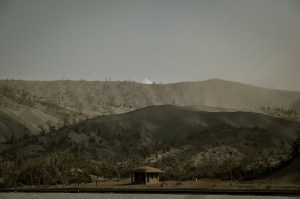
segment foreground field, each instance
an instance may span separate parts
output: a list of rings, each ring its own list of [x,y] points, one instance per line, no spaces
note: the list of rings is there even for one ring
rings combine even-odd
[[[165,181],[158,184],[146,185],[134,185],[130,184],[130,179],[126,179],[120,182],[116,181],[112,182],[104,182],[98,183],[98,187],[93,183],[79,185],[79,189],[80,188],[104,188],[125,189],[123,188],[132,189],[153,189],[151,188],[160,189],[184,189],[188,188],[199,189],[237,189],[235,190],[242,189],[251,189],[270,190],[274,189],[274,190],[278,189],[283,190],[300,190],[300,184],[295,184],[291,183],[287,184],[274,181],[261,180],[248,182],[243,182],[233,181],[233,182],[216,179],[203,179],[195,181]],[[69,186],[74,188],[78,187],[76,184]],[[58,186],[61,188],[67,188],[64,186]]]
[[[0,198],[11,199],[30,199],[34,198],[45,199],[50,199],[54,198],[59,199],[92,199],[100,198],[103,199],[137,199],[141,198],[148,199],[270,199],[275,197],[272,195],[269,196],[265,195],[264,196],[258,195],[235,195],[213,194],[177,194],[173,193],[167,194],[154,193],[150,194],[140,193],[126,193],[128,194],[120,193],[39,193],[33,192],[35,193],[0,193]],[[276,199],[288,199],[295,198],[295,196],[292,195],[288,196],[276,196]]]
[[[91,194],[95,193],[101,194],[101,198],[107,194],[112,194],[107,198],[123,198],[123,195],[131,195],[135,198],[139,198],[142,196],[145,198],[156,195],[160,198],[167,198],[171,196],[188,196],[188,198],[192,197],[217,198],[227,198],[238,197],[257,198],[277,197],[281,196],[283,198],[296,197],[300,196],[300,185],[286,184],[275,184],[271,182],[265,182],[261,181],[244,183],[236,182],[224,181],[208,179],[204,179],[197,181],[185,181],[181,182],[171,181],[164,182],[164,185],[160,184],[146,185],[133,185],[129,184],[129,178],[120,182],[106,182],[100,183],[97,187],[93,184],[71,185],[67,187],[66,186],[46,187],[42,186],[29,188],[30,187],[24,187],[4,189],[0,189],[0,197],[1,193],[6,198],[12,197],[15,198],[14,194],[21,194],[22,198],[31,197],[33,193],[35,198],[39,193],[41,198],[55,194],[61,195],[57,198],[74,198],[80,195],[80,198],[91,198]],[[11,192],[9,193],[2,193],[4,192]],[[122,197],[115,197],[119,195]],[[90,193],[87,195],[83,194]],[[99,197],[100,195],[94,196]]]
[[[65,190],[89,190],[93,191],[102,190],[100,191],[111,190],[115,191],[130,190],[132,191],[137,190],[190,190],[217,190],[234,190],[238,191],[249,190],[255,190],[259,191],[270,190],[296,190],[300,191],[300,184],[286,183],[281,183],[276,181],[270,180],[260,180],[248,182],[229,181],[225,181],[218,179],[203,179],[195,181],[164,181],[157,184],[139,185],[130,183],[130,179],[122,179],[121,181],[99,182],[97,186],[96,186],[95,182],[91,183],[87,183],[78,185],[77,184],[63,185],[49,186],[51,185],[31,186],[33,187],[25,186],[14,188],[9,188],[5,190],[25,190],[29,191],[31,190],[35,191],[50,190],[54,191]]]

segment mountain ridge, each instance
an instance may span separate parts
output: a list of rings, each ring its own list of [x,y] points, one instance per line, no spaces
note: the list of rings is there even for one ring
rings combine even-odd
[[[10,118],[19,122],[29,129],[30,134],[37,134],[42,131],[41,127],[47,130],[51,126],[59,126],[67,120],[80,120],[95,117],[101,115],[110,115],[128,112],[148,106],[163,105],[167,104],[188,107],[198,107],[198,110],[213,111],[237,111],[254,112],[263,113],[262,107],[270,107],[286,109],[292,109],[299,113],[300,111],[300,92],[287,91],[267,89],[235,82],[216,79],[193,82],[185,82],[170,84],[144,84],[132,82],[112,81],[98,82],[100,81],[72,81],[70,80],[46,81],[0,80],[0,112]],[[10,139],[11,133],[5,134],[0,134],[1,140]],[[30,115],[35,117],[28,117]]]

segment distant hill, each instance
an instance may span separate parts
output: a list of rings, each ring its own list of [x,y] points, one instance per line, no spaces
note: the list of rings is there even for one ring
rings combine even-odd
[[[92,114],[100,114],[99,106],[113,106],[117,108],[123,107],[130,109],[140,108],[152,105],[162,105],[197,106],[205,106],[248,111],[261,111],[261,106],[274,106],[282,108],[290,108],[300,110],[300,92],[277,90],[261,88],[239,83],[215,79],[212,80],[193,82],[185,82],[170,84],[152,84],[150,85],[132,82],[116,81],[98,82],[100,81],[72,81],[68,80],[54,81],[30,81],[4,80],[0,81],[0,85],[9,85],[19,89],[28,91],[31,96],[40,96],[46,99],[50,102],[66,107],[71,108]]]
[[[211,80],[194,82],[186,82],[170,84],[154,84],[148,85],[139,83],[122,81],[73,81],[69,80],[49,81],[0,80],[0,85],[2,97],[0,99],[0,113],[25,126],[30,134],[38,134],[41,130],[38,126],[42,126],[47,129],[49,121],[53,125],[59,126],[62,120],[70,120],[75,117],[79,120],[104,115],[118,114],[127,112],[149,106],[158,105],[167,105],[188,106],[193,109],[201,111],[210,111],[214,112],[227,111],[261,112],[261,107],[275,107],[294,110],[300,113],[300,92],[266,89],[228,81],[215,79]],[[11,131],[1,125],[0,132],[5,132],[0,134],[1,140],[7,140],[13,135],[19,137],[24,133],[16,133],[16,131]]]

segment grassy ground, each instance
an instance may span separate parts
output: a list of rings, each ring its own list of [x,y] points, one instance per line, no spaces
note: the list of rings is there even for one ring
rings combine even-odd
[[[168,189],[192,189],[223,190],[283,190],[300,190],[300,184],[291,184],[268,181],[258,180],[260,181],[242,182],[234,181],[232,182],[228,181],[224,181],[217,179],[203,179],[196,181],[166,181],[155,184],[145,185],[141,185],[131,184],[129,179],[123,179],[120,181],[98,182],[97,187],[95,182],[91,183],[81,184],[79,186],[76,184],[71,184],[67,186],[66,185],[48,186],[32,186],[33,189],[53,188],[62,189],[68,188],[91,189],[116,189],[114,190],[123,189]],[[31,188],[29,187],[22,187],[25,188]]]
[[[271,182],[266,183],[262,182],[232,182],[230,186],[230,181],[223,181],[215,179],[203,179],[196,181],[184,181],[179,183],[178,181],[165,181],[163,187],[161,183],[149,185],[131,185],[129,179],[125,179],[121,181],[101,182],[96,187],[95,183],[81,184],[80,185],[72,184],[67,186],[63,185],[53,186],[27,187],[9,188],[0,188],[0,192],[30,192],[49,193],[53,192],[68,193],[120,193],[124,194],[128,193],[141,194],[191,194],[199,195],[197,194],[206,195],[246,195],[269,196],[300,196],[300,185],[292,184],[275,184]]]

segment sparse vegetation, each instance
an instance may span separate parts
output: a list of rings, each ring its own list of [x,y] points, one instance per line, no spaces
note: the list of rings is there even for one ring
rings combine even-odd
[[[281,168],[294,158],[299,157],[299,145],[296,139],[299,128],[297,109],[276,108],[266,107],[262,108],[262,112],[273,117],[268,117],[261,114],[241,112],[224,112],[212,113],[199,111],[199,107],[154,106],[119,115],[107,116],[111,114],[127,112],[143,107],[155,104],[167,104],[188,105],[196,102],[180,96],[190,96],[189,83],[176,84],[168,86],[159,84],[151,85],[145,85],[127,81],[113,81],[109,79],[105,82],[89,82],[84,80],[77,82],[67,80],[55,82],[44,82],[30,90],[28,81],[21,86],[15,81],[1,82],[0,91],[0,116],[9,129],[6,134],[1,134],[5,139],[1,138],[0,151],[0,176],[7,186],[17,186],[22,185],[31,186],[68,184],[72,183],[78,186],[82,183],[91,182],[91,177],[95,176],[96,187],[99,180],[119,180],[128,176],[128,171],[135,166],[146,165],[157,167],[165,171],[161,176],[161,180],[176,180],[181,187],[181,181],[205,178],[212,178],[229,179],[232,168],[234,180],[251,180],[263,177]],[[201,97],[206,94],[202,92],[200,97],[194,96],[201,105],[200,110],[226,111],[225,105],[215,99],[209,100],[214,105],[221,105],[223,109],[207,107]],[[183,93],[178,94],[171,89],[175,87]],[[48,90],[35,89],[46,85]],[[196,87],[201,89],[203,85],[199,83]],[[229,156],[228,152],[232,152],[232,162]],[[245,105],[238,107],[232,107],[239,109]],[[93,89],[89,89],[92,83]]]
[[[271,107],[269,106],[267,107],[261,107],[262,112],[270,116],[275,117],[281,118],[294,121],[298,121],[299,120],[299,116],[297,112],[298,111],[296,111],[292,109],[287,109],[275,107]]]
[[[89,181],[87,176],[95,175],[97,179],[102,178],[119,180],[128,176],[128,171],[135,166],[143,164],[160,168],[166,172],[161,176],[161,180],[173,180],[180,181],[207,178],[214,178],[229,179],[232,164],[234,180],[250,180],[260,178],[270,173],[286,163],[295,149],[279,135],[275,136],[264,126],[265,122],[257,123],[251,127],[237,126],[241,122],[253,117],[254,113],[213,113],[189,111],[179,107],[165,106],[159,108],[159,118],[153,116],[157,107],[148,108],[123,115],[115,116],[105,116],[80,122],[74,122],[70,119],[63,119],[60,128],[52,128],[51,132],[40,134],[34,137],[25,137],[8,144],[2,152],[1,157],[7,157],[0,162],[10,165],[18,165],[18,167],[2,167],[8,169],[5,173],[12,169],[21,169],[23,164],[27,167],[33,166],[32,176],[19,177],[32,179],[28,181],[20,180],[15,183],[14,176],[9,177],[14,179],[7,180],[7,184],[20,184],[33,185],[54,183],[61,184],[75,183],[77,184]],[[42,162],[49,162],[49,167],[59,173],[62,178],[54,177],[54,182],[45,181],[40,175],[46,175],[48,172],[37,173],[39,160],[42,156],[47,158]],[[52,160],[56,155],[58,150],[64,156],[66,165],[61,165],[59,160]],[[208,126],[194,125],[196,116],[202,123],[206,121]],[[283,128],[276,129],[282,136],[287,134],[280,131],[285,128],[288,121],[283,120]],[[28,164],[23,159],[32,159],[33,165]],[[169,114],[171,110],[173,115],[165,118],[164,114]],[[232,152],[232,163],[230,162],[229,152]],[[191,116],[193,123],[186,123]],[[21,151],[27,151],[27,156],[22,155]],[[268,124],[275,119],[269,118]],[[236,115],[242,115],[242,121]],[[259,121],[265,121],[266,116],[259,116],[265,118]],[[145,125],[144,121],[152,125]],[[280,124],[276,119],[276,125]],[[246,123],[251,124],[250,120]],[[226,118],[225,122],[222,118]],[[171,132],[173,136],[169,136]]]

